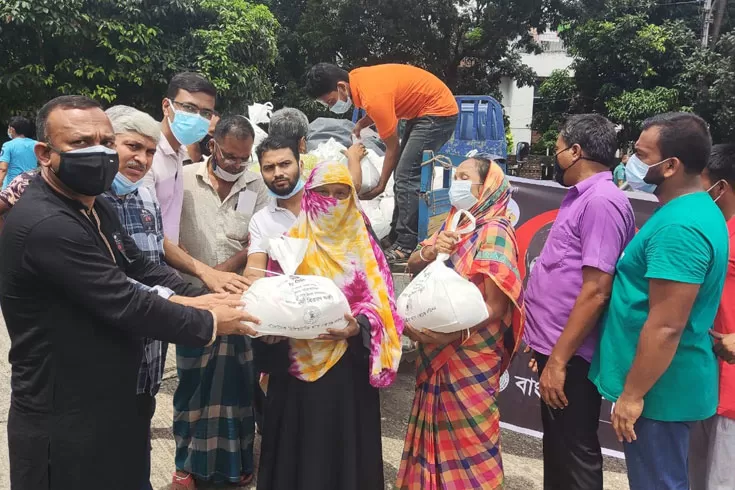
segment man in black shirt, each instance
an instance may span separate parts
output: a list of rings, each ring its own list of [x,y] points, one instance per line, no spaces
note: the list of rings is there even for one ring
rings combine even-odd
[[[207,346],[218,335],[255,333],[240,321],[257,319],[228,306],[217,306],[208,311],[182,306],[139,289],[128,281],[129,277],[149,286],[162,285],[181,295],[192,296],[205,292],[184,282],[168,268],[150,263],[126,234],[110,204],[94,197],[108,189],[119,167],[114,147],[115,138],[110,122],[97,103],[83,96],[65,96],[52,100],[38,112],[36,155],[42,167],[42,178],[34,180],[8,216],[0,241],[0,302],[11,340],[12,391],[8,430],[12,488],[21,490],[74,489],[136,490],[142,486],[145,461],[148,421],[136,409],[136,383],[144,336],[191,346]]]

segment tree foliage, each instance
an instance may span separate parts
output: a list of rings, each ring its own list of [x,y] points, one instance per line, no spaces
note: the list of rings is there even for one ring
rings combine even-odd
[[[621,146],[637,138],[643,120],[655,114],[668,111],[693,110],[708,119],[715,139],[732,137],[735,132],[735,60],[735,37],[731,34],[722,36],[717,46],[704,49],[700,47],[701,18],[699,5],[653,0],[584,0],[568,6],[558,30],[573,60],[571,68],[573,78],[564,78],[561,74],[553,75],[542,84],[539,91],[538,113],[534,115],[533,129],[548,136],[568,113],[597,112],[624,126],[620,134]],[[733,21],[727,16],[724,26]],[[568,103],[557,101],[568,98]]]
[[[108,104],[124,102],[157,114],[167,82],[173,74],[185,70],[200,71],[211,78],[221,93],[221,106],[242,108],[244,102],[268,97],[272,90],[267,74],[275,60],[278,23],[266,7],[240,0],[7,0],[0,4],[0,58],[5,62],[0,77],[0,119],[19,113],[31,114],[49,99],[61,94],[86,94]]]
[[[688,99],[692,101],[693,110],[709,122],[712,135],[715,142],[730,142],[735,141],[735,30],[722,36],[713,50],[700,50],[687,62],[687,70],[679,85],[680,92],[686,95]]]
[[[332,61],[349,68],[380,63],[409,63],[424,68],[440,77],[455,93],[499,95],[498,88],[501,76],[509,76],[516,79],[521,85],[534,83],[534,73],[521,62],[519,51],[536,49],[529,32],[531,28],[543,29],[552,18],[549,12],[557,12],[551,6],[556,0],[521,0],[510,2],[500,0],[460,1],[428,0],[272,0],[268,3],[285,28],[279,40],[280,55],[286,66],[279,67],[280,73],[288,76],[276,92],[285,101],[300,100],[301,96],[292,92],[299,87],[307,68],[318,61]]]

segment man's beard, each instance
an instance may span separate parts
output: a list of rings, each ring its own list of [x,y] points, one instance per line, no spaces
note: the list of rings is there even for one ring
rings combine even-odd
[[[298,177],[292,180],[286,179],[281,179],[275,180],[270,183],[266,183],[266,185],[270,191],[279,196],[285,196],[291,193],[296,187],[298,183]],[[283,182],[285,181],[289,182],[289,186],[286,188],[279,188],[274,185],[277,183]]]

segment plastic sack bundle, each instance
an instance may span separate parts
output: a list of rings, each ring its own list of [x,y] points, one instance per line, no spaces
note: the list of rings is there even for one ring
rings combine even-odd
[[[242,296],[245,310],[261,320],[261,325],[245,323],[258,332],[258,336],[271,335],[281,336],[297,339],[314,339],[323,334],[328,333],[326,329],[344,329],[347,325],[344,315],[350,312],[349,304],[343,293],[331,279],[309,275],[294,275],[307,250],[308,240],[285,237],[269,240],[268,248],[270,256],[279,263],[285,275],[257,279]]]
[[[450,257],[445,254],[438,254],[436,260],[430,264],[406,287],[397,300],[397,311],[411,327],[419,330],[426,329],[441,333],[451,333],[473,327],[487,319],[489,316],[485,302],[480,291],[473,283],[462,277],[452,269],[446,266],[445,261]],[[463,210],[456,213],[448,227],[448,231],[455,231],[460,218],[464,214],[470,218],[471,226],[465,232],[474,230],[475,221],[471,214]]]
[[[362,178],[361,187],[361,192],[369,191],[376,187],[380,179],[380,173],[376,166],[382,167],[382,160],[380,156],[372,150],[368,149],[367,154],[361,161]],[[347,157],[341,152],[347,149],[345,146],[338,142],[333,137],[328,140],[320,144],[314,151],[310,152],[311,155],[315,155],[319,161],[335,161],[347,165]]]

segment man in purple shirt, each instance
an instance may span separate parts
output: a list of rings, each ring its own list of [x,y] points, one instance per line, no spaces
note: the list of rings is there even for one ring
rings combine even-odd
[[[543,250],[532,270],[525,294],[526,315],[525,340],[535,353],[540,375],[545,490],[602,490],[602,454],[597,434],[601,399],[597,389],[587,376],[598,338],[597,323],[610,295],[616,262],[635,232],[634,213],[626,195],[613,184],[611,169],[616,165],[617,136],[613,124],[601,115],[586,114],[569,117],[562,129],[556,143],[555,179],[561,184],[570,188],[562,203]]]

